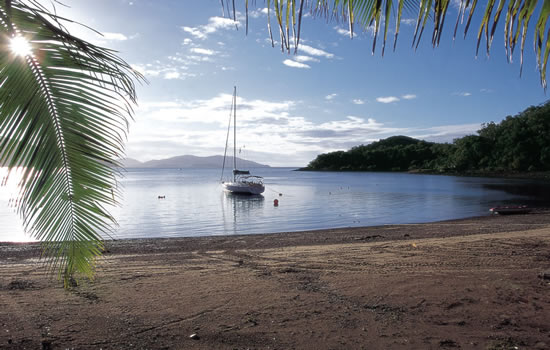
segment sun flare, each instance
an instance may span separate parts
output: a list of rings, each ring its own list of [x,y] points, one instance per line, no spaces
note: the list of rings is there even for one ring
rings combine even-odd
[[[26,56],[31,54],[32,50],[31,46],[28,40],[21,36],[16,36],[11,39],[10,48],[12,52],[16,55],[21,56]]]

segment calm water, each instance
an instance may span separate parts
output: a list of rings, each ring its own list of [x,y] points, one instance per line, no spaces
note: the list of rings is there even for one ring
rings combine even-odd
[[[122,181],[125,199],[122,207],[113,210],[120,225],[114,238],[137,238],[251,234],[343,227],[426,222],[482,215],[487,215],[489,207],[505,204],[525,204],[541,206],[548,206],[549,184],[516,180],[404,174],[398,173],[359,173],[297,172],[287,168],[254,169],[253,174],[265,176],[266,192],[261,196],[238,196],[222,192],[219,182],[219,169],[203,169],[129,170]],[[10,188],[0,188],[0,241],[21,241],[30,240],[22,233],[21,222],[9,206]],[[279,200],[279,207],[273,207],[274,198]],[[165,195],[167,199],[158,199],[158,195]]]

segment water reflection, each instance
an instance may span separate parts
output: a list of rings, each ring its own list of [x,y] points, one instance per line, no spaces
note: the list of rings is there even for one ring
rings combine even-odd
[[[265,199],[263,195],[253,195],[241,194],[224,191],[221,196],[222,200],[222,215],[223,225],[225,229],[225,234],[239,234],[239,227],[248,225],[252,221],[254,221],[254,217],[250,217],[257,215],[263,210]]]
[[[529,182],[526,180],[516,180],[511,183],[510,182],[502,183],[495,183],[483,184],[483,187],[490,190],[504,192],[513,196],[513,199],[506,200],[502,202],[502,205],[527,205],[537,207],[541,207],[550,206],[550,183],[541,181]]]
[[[239,195],[223,192],[220,187],[218,169],[149,169],[129,170],[122,181],[124,188],[124,199],[120,207],[111,210],[120,225],[114,235],[116,239],[131,238],[175,237],[271,233],[341,227],[423,222],[489,214],[489,208],[505,204],[525,204],[535,206],[550,206],[550,184],[534,181],[388,173],[354,173],[297,172],[282,168],[261,169],[266,185],[266,191],[260,196]],[[9,199],[14,198],[9,186],[0,186],[0,241],[27,241],[22,231],[20,219],[9,205]],[[279,201],[279,206],[272,205],[275,198]],[[5,176],[0,169],[0,180]]]
[[[0,167],[0,242],[5,241],[12,241],[23,242],[34,241],[31,237],[24,232],[23,227],[23,222],[17,211],[19,203],[17,199],[19,190],[17,184],[21,181],[22,169],[16,169],[10,172],[4,167]]]

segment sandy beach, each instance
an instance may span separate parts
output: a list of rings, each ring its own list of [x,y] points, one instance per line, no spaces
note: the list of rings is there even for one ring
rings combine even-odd
[[[105,256],[98,262],[96,279],[65,291],[60,282],[48,276],[38,260],[40,249],[36,244],[0,244],[0,349],[416,349],[462,348],[467,349],[550,349],[550,211],[540,211],[528,215],[508,216],[490,216],[434,223],[341,229],[261,235],[118,241],[108,242]]]

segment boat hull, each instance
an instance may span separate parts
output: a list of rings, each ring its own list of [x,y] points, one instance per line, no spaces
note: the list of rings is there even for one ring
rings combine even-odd
[[[502,206],[500,207],[496,207],[489,209],[492,214],[508,215],[519,214],[526,214],[530,212],[531,210],[532,209],[526,206]]]
[[[230,182],[222,184],[224,190],[232,193],[251,194],[260,194],[264,192],[265,186],[261,184],[253,184],[238,182]]]

